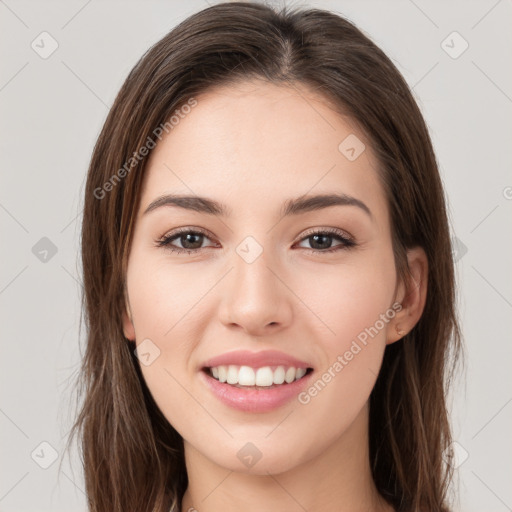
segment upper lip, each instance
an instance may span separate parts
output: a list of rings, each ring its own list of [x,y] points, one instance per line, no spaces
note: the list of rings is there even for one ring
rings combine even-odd
[[[267,366],[283,366],[308,369],[312,367],[306,362],[298,359],[282,352],[273,350],[269,350],[254,352],[243,350],[245,351],[238,351],[228,352],[212,358],[206,361],[202,364],[202,368],[206,368],[217,367],[223,365],[228,365],[249,366],[255,368]]]

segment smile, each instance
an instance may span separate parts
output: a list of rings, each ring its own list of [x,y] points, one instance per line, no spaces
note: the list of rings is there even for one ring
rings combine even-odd
[[[308,371],[312,371],[312,369],[300,368],[296,368],[292,366],[266,366],[255,368],[249,366],[227,365],[222,365],[206,369],[212,377],[220,382],[239,387],[271,387],[285,384],[289,384],[304,377]]]
[[[214,398],[230,408],[247,413],[263,413],[275,410],[297,399],[298,395],[306,389],[313,373],[313,368],[300,368],[279,366],[274,368],[269,366],[257,368],[247,366],[221,365],[221,366],[205,368],[198,375]]]

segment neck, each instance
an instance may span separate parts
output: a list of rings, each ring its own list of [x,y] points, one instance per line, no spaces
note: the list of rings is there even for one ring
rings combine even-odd
[[[278,512],[283,510],[317,512],[389,512],[393,510],[378,493],[373,481],[369,460],[368,437],[368,410],[366,406],[353,423],[334,444],[329,445],[322,453],[285,472],[277,474],[257,475],[233,471],[219,466],[196,450],[185,441],[185,457],[189,484],[182,501],[182,512],[194,511],[203,512],[235,512],[240,510]]]

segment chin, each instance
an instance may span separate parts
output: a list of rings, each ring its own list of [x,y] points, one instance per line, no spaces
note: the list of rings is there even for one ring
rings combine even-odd
[[[306,447],[304,443],[299,441],[292,443],[277,438],[273,440],[263,439],[250,442],[246,436],[243,440],[230,439],[227,443],[222,445],[214,443],[216,448],[213,452],[210,445],[207,451],[202,451],[203,455],[216,465],[237,473],[263,476],[287,472],[305,463],[316,455],[312,453],[314,447]],[[321,451],[321,446],[316,448]]]

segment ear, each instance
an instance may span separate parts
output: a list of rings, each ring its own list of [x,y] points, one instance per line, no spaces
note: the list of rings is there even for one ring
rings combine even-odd
[[[127,298],[125,301],[125,306],[122,317],[124,335],[127,339],[131,341],[135,341],[135,331],[132,318],[131,310]]]
[[[396,297],[396,301],[402,304],[402,308],[389,323],[386,344],[390,344],[402,338],[412,330],[421,317],[425,305],[427,293],[428,269],[428,259],[423,248],[416,247],[407,251],[408,264],[410,271],[410,278],[407,283],[400,283]]]

